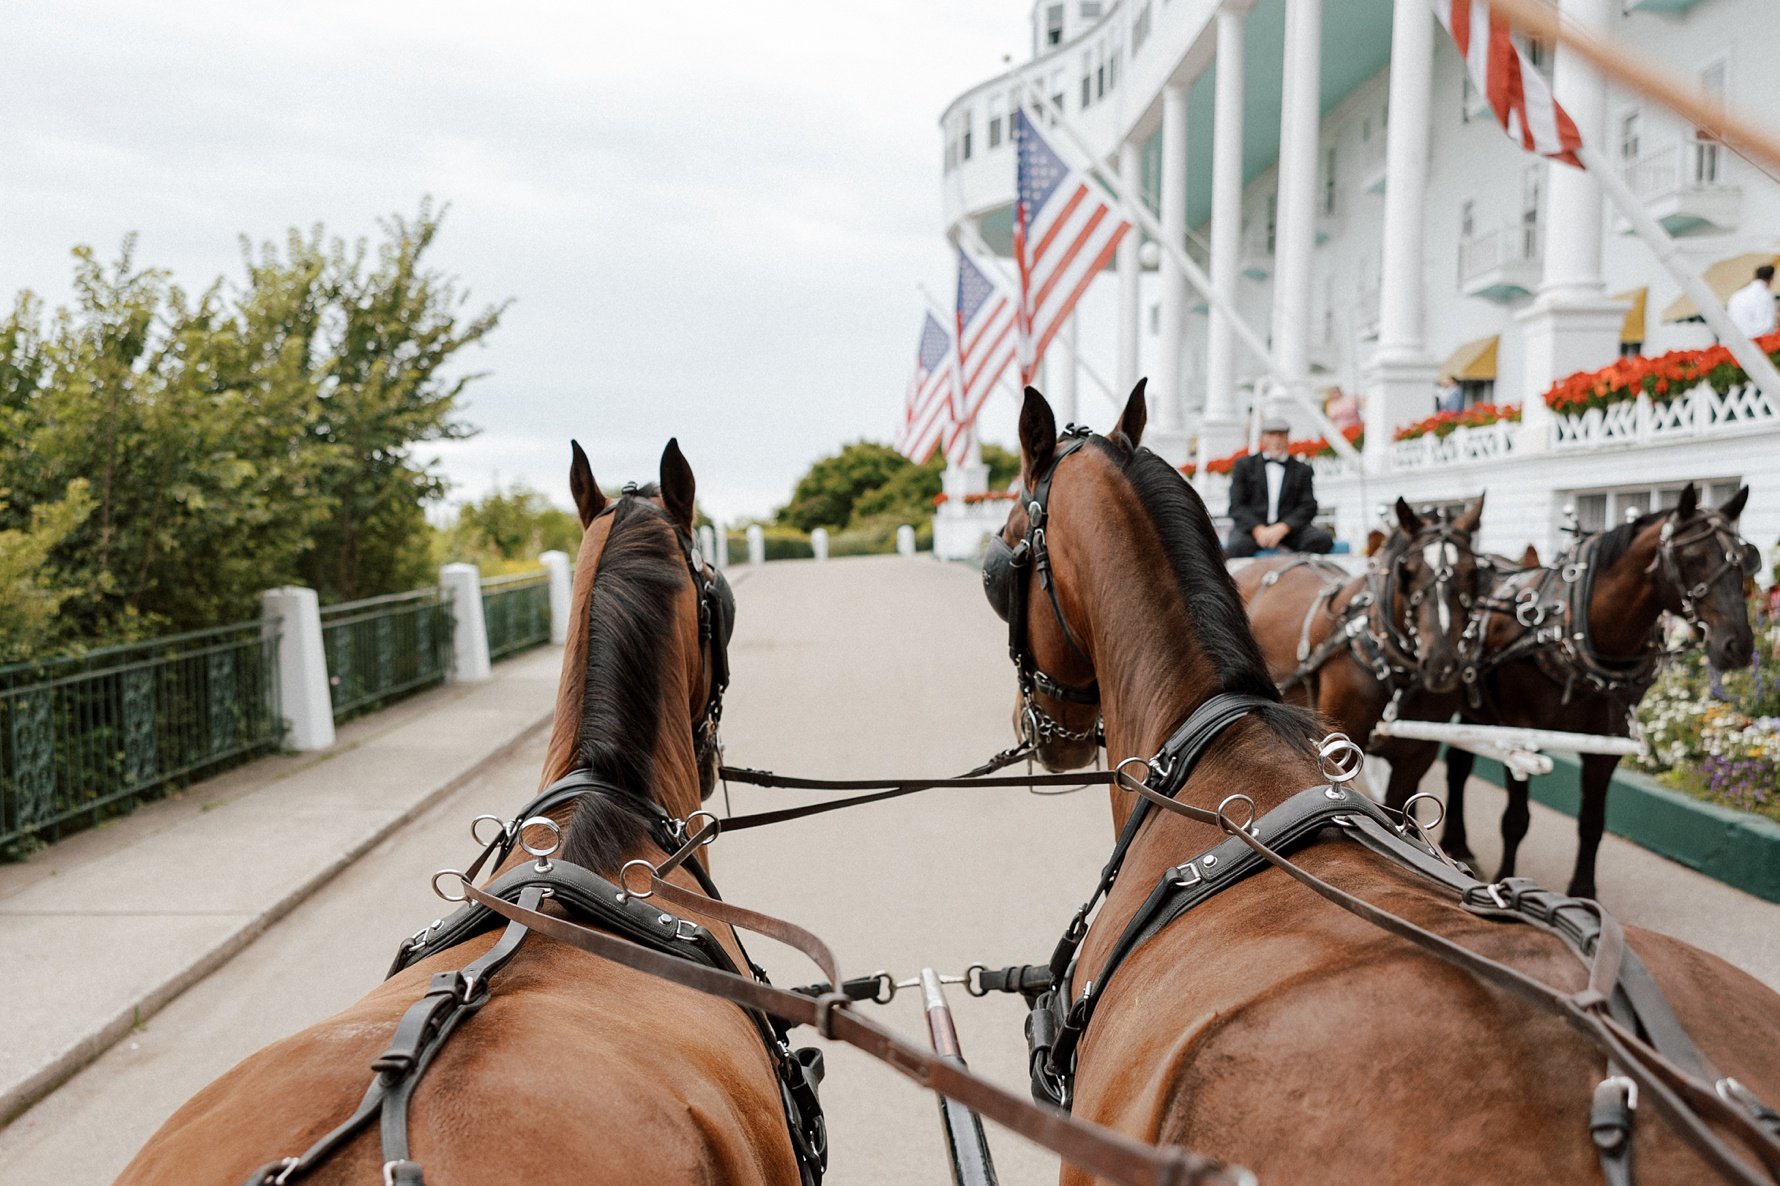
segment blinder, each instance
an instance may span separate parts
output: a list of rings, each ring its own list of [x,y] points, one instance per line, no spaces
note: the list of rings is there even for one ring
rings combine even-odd
[[[1014,611],[1015,598],[1025,596],[1025,576],[1030,550],[1029,544],[1024,539],[1016,546],[1009,546],[998,534],[990,537],[983,565],[984,590],[991,607],[1002,621],[1009,622]]]
[[[1761,566],[1761,557],[1759,549],[1755,544],[1745,541],[1742,547],[1741,572],[1746,577],[1754,577],[1759,573]]]

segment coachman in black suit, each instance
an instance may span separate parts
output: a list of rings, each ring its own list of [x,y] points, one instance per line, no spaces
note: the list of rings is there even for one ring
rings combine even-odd
[[[1251,557],[1264,547],[1297,552],[1329,553],[1334,543],[1331,534],[1312,523],[1318,508],[1313,488],[1312,467],[1286,454],[1289,424],[1277,418],[1265,421],[1260,439],[1261,451],[1242,458],[1232,468],[1228,507],[1234,525],[1224,547],[1229,557]],[[1271,497],[1270,468],[1278,475],[1277,505]]]

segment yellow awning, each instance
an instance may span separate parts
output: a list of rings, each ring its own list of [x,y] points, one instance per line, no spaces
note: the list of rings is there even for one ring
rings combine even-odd
[[[1726,301],[1732,293],[1750,283],[1756,268],[1765,265],[1780,265],[1780,255],[1770,252],[1755,252],[1738,255],[1712,264],[1702,273],[1702,279],[1721,302]],[[1683,321],[1701,316],[1692,300],[1683,294],[1663,310],[1662,321],[1667,322]]]
[[[1615,295],[1612,299],[1632,302],[1624,320],[1620,338],[1621,343],[1642,343],[1647,340],[1646,327],[1646,312],[1648,287],[1642,287]]]
[[[1497,373],[1497,360],[1499,336],[1491,336],[1463,344],[1439,367],[1439,373],[1449,376],[1458,382],[1495,380]]]

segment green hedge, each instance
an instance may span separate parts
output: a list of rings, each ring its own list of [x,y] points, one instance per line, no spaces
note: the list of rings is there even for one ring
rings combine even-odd
[[[894,554],[896,550],[896,534],[902,520],[893,516],[882,516],[839,531],[830,530],[829,556],[833,558],[862,555]],[[814,558],[814,551],[809,534],[790,527],[766,526],[764,530],[765,557],[767,561]],[[746,564],[748,560],[747,533],[742,530],[728,532],[729,559],[732,564]],[[933,531],[931,518],[915,523],[917,551],[931,551]]]

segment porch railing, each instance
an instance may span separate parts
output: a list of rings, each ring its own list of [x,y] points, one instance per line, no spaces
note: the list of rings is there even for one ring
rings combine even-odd
[[[161,790],[278,748],[284,729],[278,691],[279,624],[275,620],[239,624],[91,651],[79,656],[0,667],[0,847],[57,836],[129,810]]]

